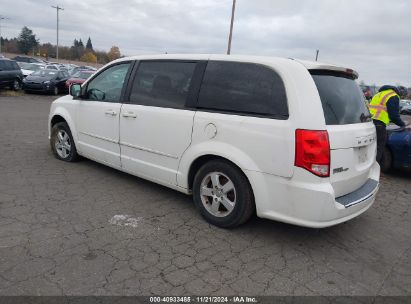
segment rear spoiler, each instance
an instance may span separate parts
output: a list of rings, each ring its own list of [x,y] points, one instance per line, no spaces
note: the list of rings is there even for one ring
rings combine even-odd
[[[345,68],[343,67],[330,64],[315,62],[302,60],[294,59],[292,59],[300,63],[306,67],[309,71],[317,71],[315,70],[322,71],[330,71],[337,72],[345,74],[351,78],[356,79],[358,79],[359,75],[355,70],[349,68]]]

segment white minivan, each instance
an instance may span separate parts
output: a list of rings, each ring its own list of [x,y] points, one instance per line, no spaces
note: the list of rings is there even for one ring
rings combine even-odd
[[[254,212],[260,217],[307,227],[327,227],[352,219],[367,210],[373,204],[379,185],[379,167],[375,160],[376,150],[376,132],[362,92],[354,80],[359,76],[354,70],[332,65],[283,58],[227,55],[155,55],[122,58],[106,65],[82,85],[73,85],[68,96],[61,97],[52,103],[49,118],[49,133],[51,148],[57,158],[64,161],[74,161],[82,156],[193,196],[194,203],[202,215],[208,222],[221,227],[234,227],[247,221]]]

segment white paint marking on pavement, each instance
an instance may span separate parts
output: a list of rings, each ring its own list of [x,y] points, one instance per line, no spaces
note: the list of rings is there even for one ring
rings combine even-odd
[[[135,218],[129,215],[114,215],[109,221],[109,223],[113,225],[124,226],[129,226],[135,228],[138,226],[139,222],[143,221],[143,217],[139,217]]]

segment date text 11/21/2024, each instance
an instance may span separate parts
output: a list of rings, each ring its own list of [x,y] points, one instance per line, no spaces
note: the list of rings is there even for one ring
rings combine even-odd
[[[257,298],[253,297],[245,296],[233,296],[229,297],[221,296],[197,296],[193,297],[185,296],[178,297],[174,296],[159,296],[157,297],[150,297],[150,303],[258,303]]]

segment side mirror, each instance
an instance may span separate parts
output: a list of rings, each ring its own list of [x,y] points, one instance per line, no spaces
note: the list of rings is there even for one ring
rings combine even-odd
[[[81,85],[79,84],[72,84],[70,87],[70,95],[74,97],[75,98],[76,98],[80,97],[81,93]]]

